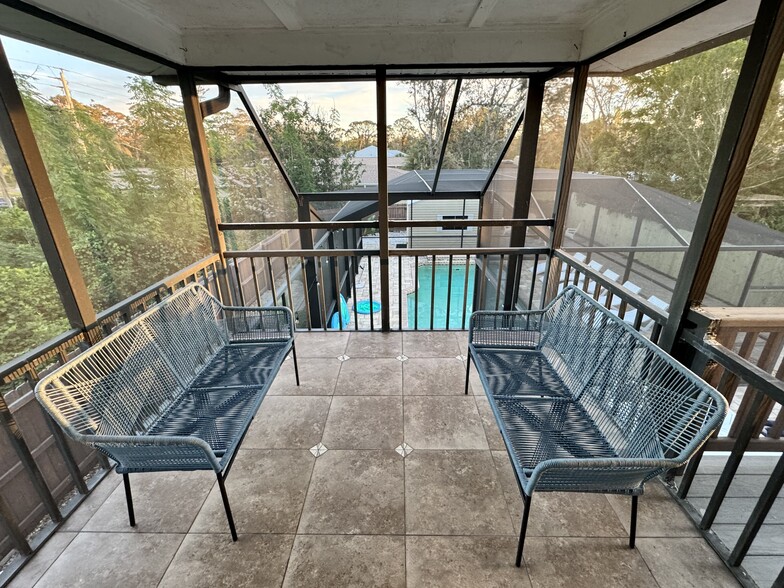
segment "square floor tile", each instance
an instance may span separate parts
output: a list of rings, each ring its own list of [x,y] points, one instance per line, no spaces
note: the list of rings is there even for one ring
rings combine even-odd
[[[404,429],[405,439],[415,450],[424,449],[488,449],[488,444],[475,401],[469,396],[440,397],[430,396],[414,396],[405,398],[404,407]]]
[[[242,445],[243,449],[291,449],[310,448],[321,440],[331,400],[327,397],[268,396],[264,400],[256,416],[250,426]]]
[[[406,538],[406,565],[408,582],[411,586],[435,588],[445,586],[452,588],[499,587],[520,588],[531,587],[526,570],[515,567],[514,560],[518,541],[512,537],[444,537],[410,536]]]
[[[489,446],[491,450],[498,450],[505,451],[506,447],[498,424],[488,399],[484,397],[477,396],[475,399],[487,440]]]
[[[144,533],[154,532],[173,533],[187,533],[211,489],[216,482],[216,475],[211,471],[135,473],[128,474],[133,498],[136,526],[130,528],[123,484],[119,484],[84,527],[82,531],[114,531]]]
[[[217,586],[230,586],[234,588],[278,588],[282,583],[294,539],[293,535],[276,535],[240,534],[237,542],[231,541],[230,537],[219,534],[189,534],[183,541],[160,584],[160,588],[186,587],[191,588],[211,588]]]
[[[59,531],[80,531],[122,481],[122,477],[113,471],[109,471],[104,477],[92,490],[87,497],[63,524]]]
[[[73,540],[77,535],[77,533],[58,530],[23,567],[19,573],[14,577],[7,588],[30,588],[38,581],[47,570],[57,559]]]
[[[623,539],[591,538],[540,538],[532,537],[527,539],[525,544],[524,559],[533,588],[572,588],[576,586],[584,588],[659,588],[638,550],[628,549],[628,543]]]
[[[415,447],[415,451],[405,459],[406,515],[406,530],[409,534],[432,535],[508,535],[514,532],[490,451],[420,451]]]
[[[460,355],[467,356],[468,352],[468,343],[469,333],[465,331],[457,332],[456,331],[455,335],[460,352]]]
[[[238,533],[295,533],[315,459],[308,450],[240,450],[226,481],[227,493]],[[228,524],[217,484],[206,500],[193,525],[191,532],[224,534],[230,540]]]
[[[349,338],[349,332],[322,332],[314,331],[312,332],[299,332],[296,334],[295,343],[298,359],[311,358],[335,358],[345,353]]]
[[[637,548],[650,569],[659,586],[699,588],[703,586],[710,586],[714,588],[737,588],[738,583],[721,560],[704,539],[700,538],[641,538],[636,541]]]
[[[645,492],[638,500],[637,537],[699,537],[700,533],[688,515],[684,512],[658,480],[651,480],[645,484]],[[609,500],[627,533],[630,529],[631,498],[627,496],[613,495],[608,495]]]
[[[267,394],[273,396],[287,395],[298,396],[316,396],[333,394],[341,363],[336,357],[329,358],[308,358],[300,359],[299,363],[300,385],[296,385],[293,361],[285,361]]]
[[[479,376],[476,371],[474,362],[472,360],[469,375],[469,394],[481,397],[486,398],[486,393],[482,384]]]
[[[628,534],[605,495],[584,493],[568,493],[534,492],[531,511],[529,517],[528,536],[601,537],[626,537]],[[522,498],[506,451],[493,451],[493,456],[500,482],[503,488],[510,514],[515,525],[520,525],[523,509]]]
[[[404,530],[404,498],[403,461],[395,451],[363,451],[331,450],[317,459],[313,473],[299,528],[299,533],[350,534],[401,534]]]
[[[455,333],[449,332],[403,332],[403,353],[410,358],[434,357],[453,358],[461,354]]]
[[[412,358],[403,363],[403,387],[405,395],[463,395],[465,383],[465,365],[461,360],[454,358]]]
[[[68,586],[88,586],[98,588],[114,588],[119,585],[138,587],[156,587],[183,539],[183,535],[177,534],[149,533],[95,533],[83,532],[76,537],[36,584],[38,588],[60,588]]]
[[[402,395],[402,363],[393,358],[377,358],[371,360],[353,357],[349,360],[342,363],[334,396],[357,396]]]
[[[381,357],[394,358],[402,353],[402,333],[364,332],[352,332],[350,337],[346,353],[350,358],[376,358]]]
[[[347,396],[343,397],[335,397],[332,402],[324,431],[323,442],[329,449],[393,449],[399,445],[403,439],[403,406],[402,397],[394,396]]]
[[[371,586],[382,588],[401,588],[406,586],[405,561],[405,543],[403,537],[368,536],[361,535],[343,536],[326,535],[318,536],[307,536],[299,535],[295,541],[283,586],[287,588],[323,588],[327,587],[356,588]]]

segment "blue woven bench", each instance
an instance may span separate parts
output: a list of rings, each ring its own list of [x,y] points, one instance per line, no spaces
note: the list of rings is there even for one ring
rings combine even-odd
[[[40,403],[72,439],[96,448],[117,463],[116,471],[123,475],[130,525],[136,526],[128,473],[143,472],[213,470],[216,474],[232,537],[236,541],[237,535],[224,483],[238,448],[269,387],[289,352],[293,355],[296,381],[299,385],[291,310],[284,307],[253,308],[224,306],[200,285],[193,285],[179,291],[41,380],[34,391]]]
[[[633,497],[629,546],[634,548],[638,497],[643,491],[645,482],[673,468],[683,466],[720,425],[726,412],[726,400],[716,391],[579,289],[569,286],[543,310],[528,312],[474,312],[471,318],[465,392],[472,359],[501,431],[523,499],[524,507],[516,564],[520,567],[533,491],[588,492],[629,495]]]

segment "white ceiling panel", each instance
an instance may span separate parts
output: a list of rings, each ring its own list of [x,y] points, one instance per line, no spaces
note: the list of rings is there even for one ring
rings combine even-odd
[[[703,0],[28,0],[29,4],[177,64],[210,67],[284,67],[396,65],[525,65],[570,63],[591,58],[689,9],[708,4]],[[759,0],[730,0],[671,30],[607,58],[593,69],[611,72],[627,71],[728,34],[749,23]],[[30,24],[31,19],[7,18],[0,21],[1,32],[103,61],[109,58],[91,42],[79,43],[79,34],[52,26],[42,40],[40,28]],[[128,69],[138,68],[139,60],[128,57]],[[123,51],[111,53],[114,65]]]

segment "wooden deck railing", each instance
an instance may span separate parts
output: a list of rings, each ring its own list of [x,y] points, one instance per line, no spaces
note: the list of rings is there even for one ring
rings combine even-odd
[[[784,384],[784,308],[721,308],[700,308],[700,314],[710,321],[709,335],[715,342]],[[762,393],[725,366],[713,361],[703,376],[722,393],[731,405],[735,416],[726,437],[718,437],[710,442],[709,449],[730,451],[743,424],[751,419],[752,437],[748,450],[753,451],[784,451],[782,436],[784,429],[784,413],[773,395]]]

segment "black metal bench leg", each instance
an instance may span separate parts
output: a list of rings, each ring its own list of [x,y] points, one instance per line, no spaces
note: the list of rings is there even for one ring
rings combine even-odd
[[[222,475],[218,472],[217,475],[218,483],[222,498],[231,534],[233,541],[237,541],[238,538],[229,502]]]
[[[523,555],[523,551],[527,528],[530,509],[531,498],[523,494],[523,499],[524,507],[519,541],[515,564],[517,568],[521,567]]]
[[[300,380],[298,371],[298,367],[296,351],[295,345],[292,341],[292,356],[294,365],[295,373],[296,385],[300,387]]]
[[[469,387],[470,364],[471,360],[470,351],[467,351],[466,360],[466,372],[465,391],[465,395],[468,395]]]
[[[632,497],[631,514],[630,529],[629,546],[631,550],[635,547],[636,533],[637,524],[638,502],[638,495],[633,495]]]
[[[135,527],[136,522],[134,512],[132,496],[128,473],[123,474],[123,480],[126,498],[129,521],[131,527]]]

